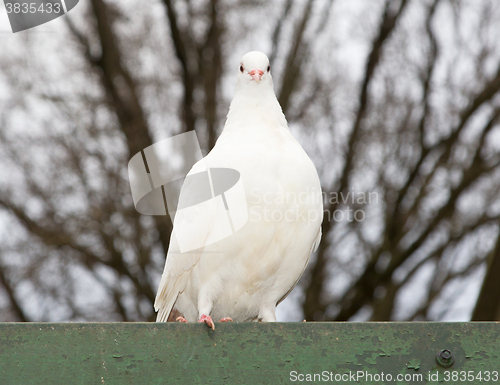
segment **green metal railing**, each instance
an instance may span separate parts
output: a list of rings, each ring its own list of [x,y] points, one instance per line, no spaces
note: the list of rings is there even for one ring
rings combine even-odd
[[[215,332],[203,324],[153,323],[0,323],[0,385],[55,384],[135,384],[288,384],[292,383],[371,384],[500,384],[500,323],[427,323],[216,323]]]

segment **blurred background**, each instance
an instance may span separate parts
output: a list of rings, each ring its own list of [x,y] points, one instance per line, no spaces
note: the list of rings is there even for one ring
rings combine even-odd
[[[297,287],[278,309],[279,321],[500,320],[500,3],[496,0],[282,0],[278,1],[244,0],[83,0],[66,16],[28,31],[12,34],[3,3],[0,9],[0,321],[153,321],[153,303],[165,260],[172,225],[168,216],[140,216],[133,206],[127,172],[128,159],[154,142],[195,129],[205,154],[212,148],[223,127],[242,55],[251,50],[261,50],[270,56],[275,90],[293,133],[312,158],[321,177],[325,201],[322,243]]]

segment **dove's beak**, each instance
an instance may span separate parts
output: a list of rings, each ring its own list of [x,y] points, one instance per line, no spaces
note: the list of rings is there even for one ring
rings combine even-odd
[[[249,74],[252,78],[254,80],[257,82],[259,82],[261,79],[264,73],[262,70],[258,69],[253,69],[253,70],[249,72]]]

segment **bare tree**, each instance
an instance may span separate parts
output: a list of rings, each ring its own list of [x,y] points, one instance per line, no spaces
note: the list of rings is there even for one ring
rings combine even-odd
[[[313,157],[322,178],[325,201],[323,240],[291,300],[300,302],[306,320],[434,320],[471,318],[475,299],[483,282],[473,319],[498,319],[500,284],[494,278],[498,272],[499,162],[500,71],[499,6],[495,1],[383,0],[356,6],[341,0],[261,2],[210,0],[162,0],[139,10],[134,2],[91,0],[82,3],[62,23],[53,25],[58,34],[23,33],[10,36],[0,57],[0,164],[5,171],[0,178],[0,294],[1,320],[154,320],[153,303],[172,229],[167,216],[140,216],[133,206],[126,170],[128,159],[161,138],[195,129],[206,153],[212,148],[221,129],[231,94],[229,83],[237,72],[239,56],[251,49],[269,50],[278,97],[292,130]]]

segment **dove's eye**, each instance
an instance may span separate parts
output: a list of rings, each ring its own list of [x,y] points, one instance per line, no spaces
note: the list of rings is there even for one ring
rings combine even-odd
[[[270,64],[267,68],[267,72],[270,72],[271,66],[270,68]]]
[[[243,66],[241,64],[240,66],[240,71],[243,72],[244,70]]]

